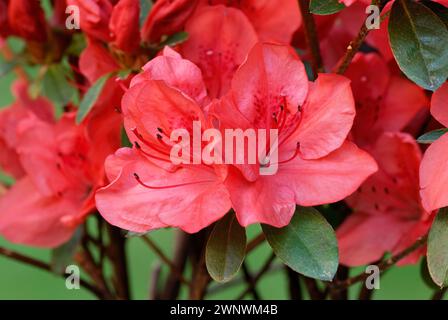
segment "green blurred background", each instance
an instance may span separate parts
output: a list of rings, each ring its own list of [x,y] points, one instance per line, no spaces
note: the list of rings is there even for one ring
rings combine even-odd
[[[0,256],[0,299],[94,299],[95,297],[85,290],[68,290],[65,286],[65,280],[60,276],[25,265]],[[420,274],[420,264],[412,266],[395,267],[381,276],[381,288],[374,293],[374,299],[428,299],[434,291],[423,280]],[[136,299],[147,299],[151,283],[151,273],[158,261],[157,256],[137,237],[129,239],[127,245],[132,297]],[[262,279],[257,287],[262,299],[288,299],[288,287],[286,274],[283,268],[278,267]],[[37,249],[14,245],[0,237],[0,247],[11,249],[42,260],[48,262],[51,255],[50,250]],[[248,256],[248,267],[254,273],[259,270],[270,253],[268,246],[265,243]],[[173,230],[160,230],[151,234],[151,238],[157,242],[167,255],[171,254],[174,235]],[[0,79],[0,107],[8,106],[13,99],[9,88],[15,76],[11,73]],[[218,290],[208,297],[214,299],[235,299],[246,287],[242,284],[238,284],[229,288]],[[350,298],[356,298],[360,286],[355,286],[350,291]],[[259,232],[259,226],[251,227],[249,232],[252,236]],[[352,275],[362,272],[363,268],[350,271]],[[182,292],[181,298],[186,298],[186,293]],[[278,260],[275,265],[279,265]]]

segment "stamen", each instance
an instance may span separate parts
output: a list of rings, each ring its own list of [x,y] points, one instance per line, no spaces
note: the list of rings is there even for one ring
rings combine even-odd
[[[296,149],[294,154],[290,159],[278,162],[278,164],[283,164],[291,161],[297,157],[299,155],[300,151],[300,142],[297,142]]]
[[[157,152],[161,154],[166,156],[170,156],[170,155],[168,151],[157,148],[156,146],[145,139],[144,138],[138,131],[137,128],[132,129],[132,131],[143,144]]]
[[[296,113],[293,117],[292,121],[296,121],[295,127],[291,130],[288,133],[279,143],[279,146],[290,138],[297,130],[300,125],[301,122],[300,113]]]
[[[159,190],[173,188],[186,186],[193,185],[201,183],[212,183],[215,181],[209,180],[208,180],[193,182],[178,184],[174,185],[162,186],[150,186],[141,181],[141,180],[138,174],[136,173],[134,173],[134,177],[139,184],[144,187],[150,189]]]
[[[144,151],[138,143],[139,142],[134,142],[136,149],[142,153],[146,156],[154,159],[171,163],[171,161],[167,159],[153,155],[149,153]]]

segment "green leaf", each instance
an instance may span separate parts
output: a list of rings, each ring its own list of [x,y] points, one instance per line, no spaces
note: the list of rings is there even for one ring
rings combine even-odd
[[[56,64],[48,67],[47,71],[43,77],[42,82],[42,93],[57,105],[64,106],[68,104],[72,99],[75,94],[75,88],[68,83],[66,76],[70,72],[62,65]]]
[[[430,9],[437,15],[438,15],[440,19],[444,22],[447,27],[448,27],[448,8],[447,8],[440,4],[436,2],[426,0],[421,2]]]
[[[8,175],[2,171],[0,169],[0,184],[4,185],[5,186],[12,186],[15,182],[14,178]]]
[[[342,3],[341,3],[337,0],[311,0],[310,3],[309,9],[311,13],[319,15],[328,15],[336,13],[342,10],[347,7]]]
[[[448,129],[444,128],[445,129],[438,129],[424,134],[417,139],[417,142],[423,144],[430,144],[432,143],[448,132]]]
[[[226,282],[233,278],[240,268],[245,258],[246,244],[246,235],[245,228],[241,227],[236,218],[235,214],[233,212],[226,215],[224,218],[217,222],[208,240],[206,248],[206,264],[208,272],[215,281],[222,282]]]
[[[109,74],[104,75],[97,80],[89,89],[83,98],[80,105],[76,118],[77,123],[82,122],[89,112],[99,97],[107,81],[112,75],[112,73],[107,73]]]
[[[153,6],[153,2],[150,0],[140,0],[140,13],[139,22],[140,28],[142,28]]]
[[[163,41],[158,45],[162,48],[166,46],[174,46],[179,44],[187,40],[188,38],[188,33],[183,31],[179,32],[169,36]]]
[[[299,207],[290,223],[286,227],[280,228],[276,228],[266,225],[262,225],[263,230],[269,243],[277,257],[281,259],[288,266],[295,271],[309,277],[326,281],[331,281],[336,273],[338,266],[338,253],[337,240],[334,231],[330,225],[318,211],[311,207]]]
[[[72,35],[72,39],[70,44],[68,48],[66,50],[66,54],[77,56],[79,56],[86,47],[87,46],[86,42],[85,35],[81,33],[76,33]]]
[[[6,76],[7,74],[13,70],[17,63],[17,61],[6,61],[2,60],[1,62],[0,60],[0,77]]]
[[[71,239],[67,242],[60,246],[52,250],[51,259],[51,267],[52,271],[58,274],[64,274],[66,267],[72,263],[74,255],[76,252],[78,245],[80,244],[83,233],[83,227],[78,227]]]
[[[438,289],[437,285],[434,283],[430,275],[428,268],[426,256],[421,259],[420,266],[420,277],[428,288],[433,289]]]
[[[432,225],[428,238],[427,260],[429,272],[434,282],[440,287],[445,287],[448,283],[448,207],[447,207],[439,210],[439,211]]]
[[[408,0],[396,0],[392,7],[389,25],[389,37],[393,53],[400,68],[406,76],[423,88],[434,91],[442,85],[446,80],[448,76],[448,30],[446,26],[438,16],[425,6],[419,3]]]
[[[124,128],[122,128],[121,133],[121,146],[123,147],[127,147],[131,148],[133,145],[130,141]]]

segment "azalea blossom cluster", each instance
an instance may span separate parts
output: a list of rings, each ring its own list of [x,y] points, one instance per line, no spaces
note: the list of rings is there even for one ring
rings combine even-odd
[[[38,0],[0,0],[0,45],[5,62],[12,62],[17,78],[11,88],[15,101],[0,111],[0,169],[16,182],[2,186],[0,193],[0,235],[12,242],[32,246],[53,248],[65,244],[90,215],[99,215],[111,225],[139,234],[162,228],[176,228],[194,234],[234,212],[240,226],[261,224],[279,228],[288,226],[298,207],[316,207],[345,202],[351,212],[336,229],[340,263],[351,267],[379,261],[387,253],[399,253],[427,234],[439,209],[448,206],[448,135],[444,134],[427,148],[415,140],[424,133],[448,126],[448,82],[432,93],[405,77],[394,57],[387,33],[392,0],[382,11],[381,29],[371,31],[344,71],[338,72],[348,47],[366,18],[365,8],[371,1],[341,1],[348,7],[333,15],[314,15],[322,62],[318,69],[314,68],[306,22],[297,0],[162,0],[152,1],[126,0],[55,0],[47,11]],[[248,161],[251,147],[246,138],[231,148],[231,157],[240,161],[224,161],[226,155],[216,152],[216,137],[224,137],[226,130],[252,131],[257,139],[266,131],[261,147],[264,156]],[[35,89],[53,65],[65,65],[68,71],[62,77],[79,98],[63,102],[60,110],[48,90]],[[173,161],[173,147],[178,145],[181,136],[178,131],[192,137],[199,133],[198,149],[206,149],[217,161]],[[79,8],[80,30],[66,30],[67,6]],[[401,259],[398,264],[416,263],[426,253],[425,246]],[[190,159],[196,159],[198,151],[189,144],[180,151]],[[21,39],[24,45],[20,54],[9,48],[11,39]],[[262,175],[263,169],[272,165],[276,167],[274,174]],[[36,75],[26,69],[36,65],[40,68]],[[269,135],[270,130],[276,130],[275,145]],[[79,51],[72,49],[80,43]]]

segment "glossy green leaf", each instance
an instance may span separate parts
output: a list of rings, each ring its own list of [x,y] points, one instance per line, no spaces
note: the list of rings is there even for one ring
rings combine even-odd
[[[169,36],[163,41],[158,45],[162,48],[165,46],[174,46],[182,43],[188,39],[188,33],[183,31],[179,32]]]
[[[295,271],[309,277],[326,281],[331,281],[336,273],[338,266],[338,253],[337,240],[334,231],[331,226],[317,210],[311,207],[298,207],[294,216],[289,224],[283,228],[276,228],[266,225],[262,226],[264,232],[267,240],[277,257],[281,259],[288,266]]]
[[[140,12],[139,23],[140,27],[143,27],[144,24],[153,6],[153,2],[150,0],[140,0]]]
[[[311,0],[310,3],[309,9],[311,13],[319,15],[328,15],[336,13],[342,10],[346,7],[343,3],[341,3],[337,0]]]
[[[111,73],[104,75],[97,80],[89,89],[86,93],[81,102],[78,111],[76,119],[77,123],[80,123],[87,115],[99,97],[107,81],[111,77]]]
[[[428,237],[427,260],[429,272],[433,280],[438,286],[443,287],[447,286],[448,282],[448,208],[441,208],[439,211],[433,223]]]
[[[423,144],[430,144],[432,143],[448,132],[448,129],[444,128],[445,129],[438,129],[424,134],[417,139],[417,142]]]
[[[75,94],[75,90],[73,86],[68,83],[66,76],[68,73],[66,68],[61,65],[50,65],[42,79],[42,93],[57,105],[61,106],[65,106],[69,102],[70,102]]]
[[[234,213],[229,213],[224,218],[217,222],[211,234],[206,247],[206,264],[208,272],[215,281],[222,282],[229,281],[239,270],[245,258],[246,244],[246,231],[238,222]]]
[[[438,287],[433,281],[430,275],[429,271],[426,257],[424,257],[421,259],[420,266],[420,277],[423,281],[426,286],[431,289],[438,289]]]
[[[52,271],[59,274],[64,274],[65,270],[68,265],[72,264],[74,256],[79,245],[80,244],[83,232],[83,228],[79,227],[75,232],[71,239],[66,243],[52,250],[51,261],[51,267]]]
[[[438,16],[425,6],[417,2],[408,0],[398,0],[394,2],[391,13],[389,25],[389,37],[393,53],[400,68],[405,74],[409,78],[423,88],[434,91],[442,85],[446,80],[448,76],[448,31],[447,27]]]
[[[438,3],[433,1],[426,0],[421,2],[430,9],[436,14],[438,15],[440,19],[444,22],[447,27],[448,27],[448,8]]]

